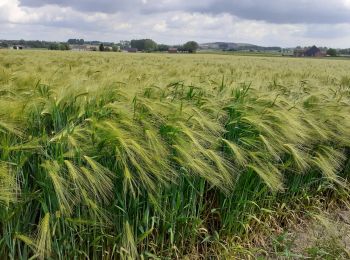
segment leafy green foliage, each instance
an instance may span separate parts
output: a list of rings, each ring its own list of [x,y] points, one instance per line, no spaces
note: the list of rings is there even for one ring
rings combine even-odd
[[[327,55],[334,57],[337,56],[337,50],[332,48],[331,48],[327,50]]]
[[[157,50],[157,43],[150,39],[141,39],[139,40],[131,40],[131,44],[130,42],[132,48],[135,48],[141,51],[153,51]]]
[[[188,51],[190,53],[195,53],[199,47],[198,43],[194,41],[190,41],[186,43],[183,46],[184,51]]]

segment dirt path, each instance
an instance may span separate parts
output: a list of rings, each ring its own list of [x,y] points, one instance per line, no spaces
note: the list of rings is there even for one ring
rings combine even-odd
[[[315,214],[307,221],[291,230],[288,231],[271,238],[271,249],[269,249],[269,257],[259,257],[259,259],[333,259],[350,259],[350,210],[337,210],[332,212],[326,212],[319,214]]]

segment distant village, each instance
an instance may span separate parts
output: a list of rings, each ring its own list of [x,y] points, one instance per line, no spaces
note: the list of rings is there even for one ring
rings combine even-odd
[[[0,48],[4,48],[16,50],[33,49],[41,49],[69,51],[90,51],[113,52],[128,52],[132,53],[141,52],[157,52],[180,53],[192,53],[197,51],[200,47],[198,43],[194,41],[190,41],[185,43],[186,44],[172,46],[163,44],[158,44],[154,41],[150,39],[143,39],[127,41],[121,41],[118,43],[109,42],[91,41],[85,41],[82,39],[70,39],[66,42],[58,42],[36,41],[26,41],[22,40],[16,41],[4,40],[0,40]]]
[[[154,41],[150,39],[143,39],[127,41],[121,41],[117,43],[110,42],[90,41],[86,41],[83,39],[70,39],[66,42],[31,41],[19,40],[0,40],[0,48],[4,48],[16,50],[31,49],[67,50],[74,51],[92,51],[115,52],[128,52],[132,53],[141,52],[156,52],[179,53],[191,53],[199,51],[204,52],[239,52],[262,53],[268,53],[283,56],[306,57],[318,57],[341,56],[345,56],[350,57],[350,48],[346,49],[335,49],[324,47],[311,46],[309,47],[284,48],[276,47],[264,47],[256,45],[240,43],[220,42],[207,43],[199,44],[194,41],[190,41],[182,45],[172,45],[158,44]]]

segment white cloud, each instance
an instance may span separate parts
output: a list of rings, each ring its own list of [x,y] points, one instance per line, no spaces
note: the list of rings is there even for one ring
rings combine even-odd
[[[23,23],[34,22],[38,20],[39,18],[38,14],[34,12],[27,12],[24,7],[23,9],[18,6],[18,1],[16,0],[0,0],[0,21],[7,21],[11,23]]]
[[[161,21],[160,21],[153,26],[153,30],[160,33],[163,32],[167,31],[167,23],[163,20]]]
[[[313,0],[282,0],[278,2],[270,0],[252,0],[246,1],[230,0],[205,0],[201,1],[183,0],[102,0],[98,2],[91,0],[82,1],[74,0],[0,0],[0,38],[25,39],[67,40],[69,38],[82,38],[94,40],[116,41],[135,38],[152,38],[158,42],[178,44],[188,40],[195,40],[200,42],[219,41],[245,42],[263,45],[273,45],[288,46],[317,44],[338,47],[350,47],[350,0],[317,1]],[[314,8],[305,12],[302,8],[312,6],[317,2]],[[270,18],[271,14],[277,14],[274,18]],[[348,18],[344,16],[344,12],[348,14]]]

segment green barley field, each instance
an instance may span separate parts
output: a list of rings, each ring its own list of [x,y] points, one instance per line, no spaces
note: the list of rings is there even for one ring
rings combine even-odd
[[[38,51],[15,51],[1,50],[0,55],[0,259],[198,259],[253,258],[268,252],[257,253],[252,250],[264,244],[270,232],[283,228],[316,210],[322,210],[332,205],[347,205],[350,170],[350,61],[342,60],[253,57],[201,54],[185,55]]]

